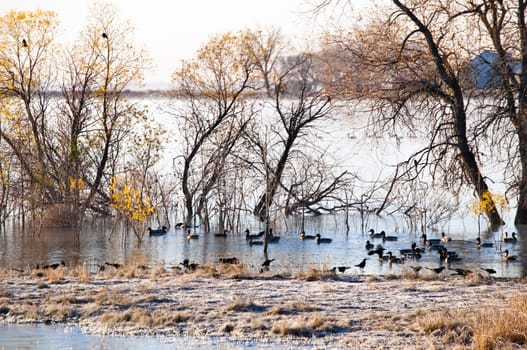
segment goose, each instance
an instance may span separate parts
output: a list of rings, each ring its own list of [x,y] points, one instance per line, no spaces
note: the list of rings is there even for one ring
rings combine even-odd
[[[181,265],[185,268],[191,270],[196,270],[197,267],[199,267],[199,264],[195,263],[191,263],[190,264],[189,259],[185,259],[179,264]]]
[[[223,233],[214,233],[214,236],[217,237],[227,237],[227,231],[228,230],[224,229]]]
[[[279,242],[280,238],[280,236],[275,236],[272,231],[272,229],[269,229],[269,232],[267,236],[267,242],[270,243],[275,243]]]
[[[479,248],[493,247],[494,244],[491,242],[481,242],[481,241],[480,237],[477,237],[476,240],[476,246],[479,250]]]
[[[238,258],[234,257],[220,257],[219,260],[220,263],[225,264],[238,264],[239,262]]]
[[[65,265],[64,259],[63,261],[62,259],[60,263],[55,263],[48,265],[43,266],[43,269],[56,269],[60,266],[64,267]]]
[[[122,268],[122,264],[116,263],[105,262],[105,265],[111,266],[117,269]]]
[[[276,259],[266,259],[262,264],[261,266],[264,267],[269,267],[271,263],[272,262]]]
[[[417,265],[415,266],[410,266],[410,267],[416,274],[420,272],[419,271],[423,268],[422,267]]]
[[[303,230],[300,234],[300,239],[304,240],[309,239],[313,240],[316,239],[316,236],[312,235],[306,235],[304,231]]]
[[[197,234],[192,234],[191,235],[190,230],[187,231],[187,237],[186,235],[187,240],[195,239],[199,239],[199,235]]]
[[[385,232],[386,231],[381,231],[381,237],[383,241],[396,241],[399,239],[395,236],[387,236]]]
[[[495,274],[496,272],[496,270],[491,268],[480,268],[485,271],[489,274]]]
[[[454,268],[453,271],[455,271],[457,275],[465,276],[469,275],[472,271],[467,269],[458,268]]]
[[[359,267],[362,271],[365,268],[366,262],[367,259],[365,258],[358,264],[354,265],[355,267]]]
[[[440,266],[440,267],[433,268],[427,267],[425,268],[427,269],[434,272],[434,273],[439,274],[446,268],[444,266]]]
[[[157,229],[153,229],[150,227],[148,227],[149,235],[152,236],[160,236],[165,234],[168,232],[168,228],[167,226],[163,226]]]
[[[398,264],[403,264],[405,260],[399,257],[393,256],[392,252],[390,251],[387,252],[388,258],[388,263],[391,264],[395,263]]]
[[[504,253],[505,254],[503,258],[506,261],[513,261],[517,260],[517,256],[513,256],[509,255],[509,251],[507,250],[505,250]]]
[[[250,241],[252,239],[256,239],[260,237],[262,237],[258,234],[250,234],[250,233],[249,229],[246,229],[245,232],[245,237],[247,241]]]
[[[450,237],[446,236],[447,235],[443,232],[440,234],[442,235],[441,240],[441,242],[450,242],[452,239]]]
[[[349,266],[338,266],[337,269],[339,272],[344,273],[347,269],[351,269],[350,268]]]
[[[376,249],[368,251],[368,255],[372,256],[371,255],[377,254],[380,261],[384,260],[383,259],[383,253],[385,249],[381,246],[378,246]]]
[[[318,234],[317,233],[316,238],[318,244],[323,243],[331,243],[332,241],[332,239],[330,238],[322,238],[320,234]]]
[[[508,237],[508,232],[507,234],[506,230],[504,234],[505,236],[503,240],[504,242],[513,243],[517,242],[516,232],[512,232],[511,237]]]
[[[369,230],[370,234],[370,238],[382,238],[382,232],[385,232],[383,231],[379,232],[381,233],[375,233],[374,229],[372,228]]]

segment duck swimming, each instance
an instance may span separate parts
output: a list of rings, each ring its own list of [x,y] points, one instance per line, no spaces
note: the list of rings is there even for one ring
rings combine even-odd
[[[398,239],[398,237],[394,236],[387,236],[385,232],[386,231],[381,231],[381,237],[383,241],[397,241]]]
[[[300,234],[300,239],[304,240],[311,239],[313,240],[316,239],[316,236],[312,235],[306,235],[304,231],[303,230]]]
[[[318,244],[323,243],[331,243],[332,241],[332,239],[330,238],[322,238],[320,234],[318,234],[317,233],[316,238]]]
[[[476,246],[479,250],[479,248],[493,247],[495,245],[491,242],[481,242],[481,241],[480,237],[477,237],[476,240]]]
[[[512,232],[512,237],[508,237],[508,232],[507,234],[506,230],[504,234],[505,236],[503,240],[504,242],[513,243],[517,242],[516,232]]]
[[[513,256],[509,255],[509,251],[507,250],[505,250],[504,253],[505,254],[503,258],[505,262],[506,261],[513,261],[517,260],[517,256]]]
[[[370,238],[382,238],[382,232],[385,232],[383,231],[379,232],[381,233],[375,233],[374,229],[372,228],[369,230],[370,234]]]
[[[187,236],[185,237],[189,240],[194,239],[199,239],[199,235],[197,234],[191,234],[190,230],[187,231]]]
[[[450,237],[446,236],[447,235],[443,232],[440,234],[442,235],[441,240],[441,242],[450,242],[452,239]]]

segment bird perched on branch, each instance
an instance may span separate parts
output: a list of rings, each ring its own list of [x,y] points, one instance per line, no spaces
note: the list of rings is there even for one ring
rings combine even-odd
[[[103,38],[107,40],[108,39],[108,35],[104,32],[103,31],[102,36]]]
[[[26,39],[23,39],[22,42],[23,47],[28,47],[28,45]]]

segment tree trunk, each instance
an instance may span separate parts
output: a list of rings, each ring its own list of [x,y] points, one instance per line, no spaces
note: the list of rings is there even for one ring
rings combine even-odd
[[[517,210],[514,223],[517,225],[527,225],[527,126],[525,122],[520,125],[526,125],[520,129],[519,133],[523,133],[523,135],[519,135],[519,146],[520,152],[521,168],[520,181],[518,190],[519,194]],[[520,115],[524,115],[521,112]]]

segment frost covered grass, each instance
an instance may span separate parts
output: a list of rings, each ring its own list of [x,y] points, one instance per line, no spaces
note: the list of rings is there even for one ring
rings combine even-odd
[[[401,273],[384,276],[368,276],[336,273],[330,269],[310,270],[294,274],[270,272],[250,274],[244,264],[218,264],[214,266],[157,266],[146,268],[131,263],[124,266],[88,270],[82,265],[18,272],[3,270],[0,285],[0,321],[15,323],[40,322],[76,322],[87,332],[102,334],[221,336],[260,339],[295,339],[318,348],[406,348],[410,349],[449,348],[494,349],[524,347],[527,343],[527,295],[524,291],[525,281],[496,279],[480,274],[463,276],[402,269]]]

